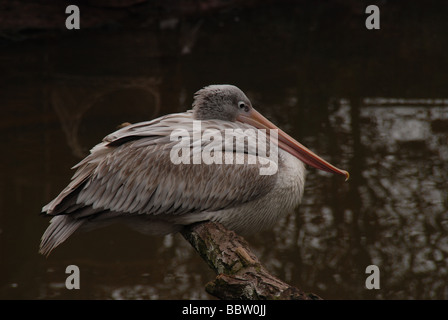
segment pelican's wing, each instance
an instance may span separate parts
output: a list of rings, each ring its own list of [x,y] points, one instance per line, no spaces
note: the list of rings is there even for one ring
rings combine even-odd
[[[213,211],[234,207],[261,197],[269,192],[275,184],[276,175],[260,175],[260,163],[235,165],[223,164],[174,164],[169,156],[173,146],[178,142],[169,140],[174,126],[178,128],[183,126],[191,131],[191,112],[163,117],[152,121],[128,126],[106,137],[103,142],[92,149],[91,154],[75,166],[77,170],[70,184],[63,190],[59,196],[42,209],[52,215],[76,213],[77,218],[93,215],[103,211],[121,212],[131,214],[148,214],[153,215],[166,214],[177,215],[194,212]],[[223,128],[217,123],[216,128]]]

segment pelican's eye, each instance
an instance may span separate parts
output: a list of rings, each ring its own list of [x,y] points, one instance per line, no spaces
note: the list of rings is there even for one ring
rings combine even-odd
[[[249,110],[249,106],[247,105],[242,101],[241,101],[239,102],[238,103],[238,107],[245,112],[248,112]]]

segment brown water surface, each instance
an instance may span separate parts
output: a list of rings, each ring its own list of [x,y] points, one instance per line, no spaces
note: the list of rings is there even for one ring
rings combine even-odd
[[[190,108],[194,92],[209,83],[232,83],[244,90],[258,110],[298,140],[335,165],[350,171],[351,179],[346,183],[339,177],[309,168],[303,204],[269,231],[246,238],[268,269],[285,281],[327,299],[448,299],[448,293],[448,56],[447,19],[440,7],[425,11],[424,15],[415,7],[399,8],[384,5],[381,31],[365,30],[363,8],[356,5],[309,5],[299,2],[291,5],[222,10],[202,15],[180,16],[165,14],[145,27],[111,26],[74,32],[62,31],[40,37],[27,33],[25,39],[5,38],[0,42],[1,85],[0,98],[1,165],[0,189],[0,299],[210,299],[203,286],[215,275],[179,234],[162,237],[144,236],[119,225],[73,236],[46,258],[38,254],[39,240],[49,221],[38,212],[68,184],[73,173],[70,169],[99,141],[123,122],[137,122]],[[65,268],[73,263],[81,269],[81,290],[67,290]],[[381,272],[380,290],[365,289],[366,266],[376,264]]]

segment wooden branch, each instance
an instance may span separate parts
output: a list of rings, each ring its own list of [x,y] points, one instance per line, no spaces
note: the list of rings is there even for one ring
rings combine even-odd
[[[209,282],[206,286],[206,291],[217,298],[224,299],[236,299],[253,300],[264,299],[303,300],[316,300],[321,298],[314,294],[306,293],[295,287],[291,286],[270,274],[251,251],[247,242],[240,236],[224,227],[220,224],[212,222],[205,222],[186,227],[181,233],[186,240],[193,246],[200,255],[218,275],[214,281]]]

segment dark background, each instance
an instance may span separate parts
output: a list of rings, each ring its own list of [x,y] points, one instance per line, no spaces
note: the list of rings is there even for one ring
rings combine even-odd
[[[303,204],[273,229],[246,239],[271,272],[289,283],[327,299],[448,299],[448,93],[448,3],[444,1],[153,1],[99,1],[0,1],[0,143],[0,299],[210,299],[203,286],[215,276],[181,236],[151,237],[141,235],[119,225],[73,236],[46,258],[37,253],[40,238],[49,221],[38,212],[68,184],[73,172],[69,169],[83,158],[92,147],[121,123],[144,121],[172,112],[181,112],[190,108],[194,92],[208,84],[231,83],[245,91],[257,109],[302,143],[335,165],[350,172],[351,178],[346,184],[339,178],[309,168]],[[65,267],[72,263],[81,269],[81,290],[65,289]],[[365,267],[375,263],[381,271],[381,290],[366,290]],[[81,30],[67,30],[65,9],[68,4],[78,4],[81,17]],[[381,30],[367,30],[365,8],[373,3],[380,8]]]

